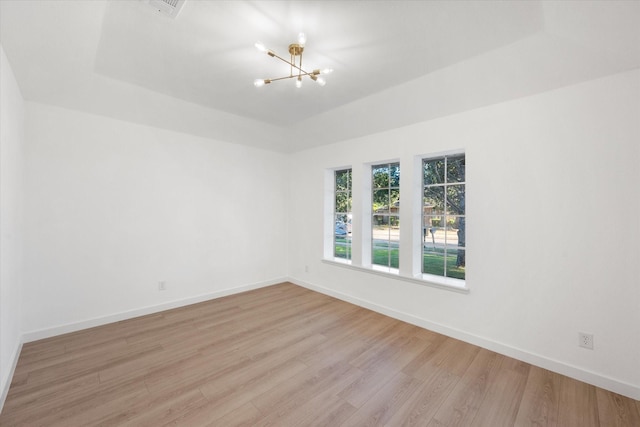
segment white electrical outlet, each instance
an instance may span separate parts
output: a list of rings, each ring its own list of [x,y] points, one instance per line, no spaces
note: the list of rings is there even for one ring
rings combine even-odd
[[[160,291],[162,291],[166,290],[166,283],[165,281],[162,281],[158,282],[158,290]]]
[[[593,349],[594,347],[594,339],[592,334],[588,334],[580,332],[579,335],[579,346],[588,349]]]

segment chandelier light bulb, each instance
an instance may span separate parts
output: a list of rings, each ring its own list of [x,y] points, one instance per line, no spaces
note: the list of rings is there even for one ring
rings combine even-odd
[[[298,79],[296,81],[296,86],[297,88],[301,88],[302,84],[302,81],[300,77],[298,77]]]
[[[255,47],[260,51],[263,52],[267,52],[266,46],[261,42],[259,41],[255,43]]]
[[[254,80],[254,86],[257,87],[261,87],[265,85],[265,81],[262,79],[258,79]]]
[[[324,86],[326,85],[326,81],[321,77],[318,77],[316,81],[320,86]]]
[[[306,37],[305,33],[301,32],[298,36],[298,42],[300,45],[304,45],[306,42]]]
[[[329,68],[324,68],[326,69],[321,70],[321,74],[329,74],[333,72],[333,69]]]

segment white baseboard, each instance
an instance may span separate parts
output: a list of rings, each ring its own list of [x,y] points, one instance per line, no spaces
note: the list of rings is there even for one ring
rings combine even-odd
[[[284,282],[289,280],[285,277],[235,287],[173,301],[117,313],[76,322],[28,332],[24,333],[22,337],[24,343],[30,342],[51,337],[107,324],[142,316],[197,303],[251,290],[269,286]]]
[[[9,391],[12,380],[17,364],[21,351],[23,343],[22,338],[18,343],[12,355],[11,363],[7,375],[2,378],[2,390],[0,398],[0,411],[1,413],[7,396]]]
[[[628,397],[640,401],[640,386],[634,385],[549,358],[544,356],[519,349],[509,345],[430,321],[387,307],[327,288],[289,277],[288,281],[295,284],[336,298],[371,310],[408,323],[451,337],[495,352],[578,380]]]

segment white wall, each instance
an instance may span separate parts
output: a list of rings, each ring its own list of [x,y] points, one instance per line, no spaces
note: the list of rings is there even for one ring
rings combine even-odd
[[[44,105],[27,102],[26,231],[25,252],[24,329],[27,341],[34,339],[184,303],[279,281],[286,277],[286,231],[288,176],[284,155]],[[167,291],[158,291],[159,281],[166,281]]]
[[[636,70],[533,96],[341,143],[300,152],[291,157],[293,175],[291,195],[290,274],[296,282],[484,346],[627,395],[640,400],[640,244],[640,120],[640,71]],[[321,262],[323,251],[323,174],[326,168],[349,165],[361,169],[363,163],[399,158],[404,165],[411,163],[415,155],[465,148],[467,159],[467,283],[471,293],[462,294],[356,271]],[[594,334],[595,348],[592,352],[578,347],[578,331]],[[403,196],[402,209],[412,209],[411,202]],[[354,239],[359,230],[354,216]]]
[[[23,163],[23,154],[24,102],[10,65],[4,51],[0,45],[0,409],[4,401],[21,344],[22,251],[23,225],[22,217]]]

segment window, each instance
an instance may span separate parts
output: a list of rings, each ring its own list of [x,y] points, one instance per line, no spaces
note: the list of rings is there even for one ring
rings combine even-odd
[[[399,253],[400,219],[399,215],[400,203],[400,163],[388,163],[372,166],[372,264],[390,269],[399,269]]]
[[[466,281],[466,160],[464,151],[434,153],[429,156],[405,153],[402,161],[404,170],[403,189],[404,206],[402,216],[404,231],[401,242],[400,181],[401,161],[383,161],[331,168],[324,171],[323,242],[323,262],[376,275],[393,276],[395,280],[417,283],[463,293],[469,292]],[[352,239],[351,221],[355,211],[356,239]],[[355,190],[352,180],[355,172]]]
[[[351,211],[352,201],[352,169],[336,170],[334,176],[334,192],[335,196],[334,213],[334,240],[333,244],[334,250],[334,257],[347,260],[351,260],[352,252],[352,239],[351,235],[352,215]]]
[[[422,163],[423,167],[422,240],[422,273],[465,280],[466,250],[465,177],[465,154],[455,154],[441,157],[424,159]]]

